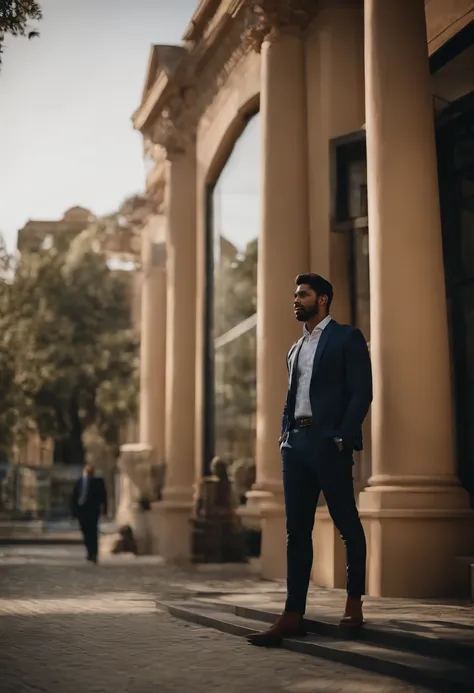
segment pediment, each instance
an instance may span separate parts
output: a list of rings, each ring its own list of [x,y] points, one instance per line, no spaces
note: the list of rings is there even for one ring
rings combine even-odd
[[[171,80],[181,64],[187,52],[185,48],[181,46],[163,45],[153,45],[151,49],[142,97],[142,103],[144,102],[147,95],[161,73],[168,79]]]

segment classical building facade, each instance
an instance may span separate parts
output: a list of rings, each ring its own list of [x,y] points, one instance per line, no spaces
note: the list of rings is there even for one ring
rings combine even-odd
[[[359,506],[369,542],[368,592],[373,595],[428,597],[457,593],[457,556],[473,555],[474,527],[470,500],[474,495],[474,327],[474,3],[469,0],[278,0],[202,0],[179,47],[153,46],[141,104],[132,119],[143,135],[149,166],[147,189],[162,203],[158,237],[149,234],[142,302],[142,442],[167,464],[166,483],[158,519],[160,551],[168,560],[186,559],[189,553],[189,522],[195,485],[216,452],[231,459],[255,457],[257,478],[241,515],[262,527],[261,571],[264,577],[282,577],[285,572],[285,527],[280,460],[277,442],[287,382],[284,355],[300,333],[291,309],[294,278],[300,271],[315,270],[331,280],[335,288],[334,317],[360,326],[370,344],[376,392],[366,430],[367,450],[355,464]],[[323,503],[317,511],[313,579],[319,586],[342,587],[345,579],[342,546]]]

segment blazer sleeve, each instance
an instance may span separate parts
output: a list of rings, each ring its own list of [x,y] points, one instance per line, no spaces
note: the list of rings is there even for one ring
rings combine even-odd
[[[288,424],[288,397],[289,385],[288,390],[282,414],[281,429],[280,438],[287,432]],[[286,358],[286,362],[288,377],[289,379],[290,371],[290,357],[294,348],[294,344],[293,347],[289,351]]]
[[[340,436],[348,445],[352,445],[360,431],[371,404],[373,394],[371,362],[368,347],[362,332],[357,329],[353,329],[344,346],[345,371],[346,385],[349,396],[348,403],[340,430]]]
[[[288,418],[287,410],[287,406],[286,401],[283,409],[281,425],[281,437],[287,432]]]

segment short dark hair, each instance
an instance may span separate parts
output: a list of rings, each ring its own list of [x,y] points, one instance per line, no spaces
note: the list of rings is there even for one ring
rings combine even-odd
[[[297,286],[305,284],[310,286],[311,289],[315,292],[317,296],[327,296],[327,308],[329,311],[333,298],[333,287],[331,283],[318,274],[312,273],[302,273],[297,276],[295,282]]]

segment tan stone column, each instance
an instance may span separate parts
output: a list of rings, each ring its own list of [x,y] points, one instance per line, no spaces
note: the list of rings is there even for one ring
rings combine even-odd
[[[374,377],[374,400],[372,410],[372,470],[368,489],[360,495],[360,509],[369,534],[369,593],[374,595],[424,597],[450,595],[455,588],[455,557],[468,549],[470,530],[467,494],[459,486],[455,470],[449,352],[432,101],[423,0],[365,0],[366,125],[367,137],[371,300],[371,349]]]
[[[365,121],[364,76],[364,25],[363,0],[317,0],[318,13],[306,36],[309,162],[310,198],[310,246],[312,271],[320,273],[333,283],[335,294],[332,309],[333,317],[341,322],[350,322],[351,312],[349,277],[349,242],[347,234],[333,233],[331,227],[331,217],[332,175],[330,155],[330,140],[360,130]]]
[[[165,453],[165,385],[166,363],[166,305],[167,301],[165,221],[164,216],[160,215],[151,219],[144,230],[142,238],[142,277],[141,300],[141,342],[140,365],[140,441],[150,445],[153,449],[155,464],[164,461]]]
[[[295,276],[309,269],[309,243],[307,133],[304,44],[302,34],[295,25],[280,23],[280,17],[269,13],[263,17],[268,23],[266,36],[261,47],[262,71],[261,111],[263,155],[262,160],[262,218],[259,239],[257,315],[257,434],[256,449],[257,481],[249,496],[249,503],[259,503],[262,520],[262,550],[261,557],[262,575],[267,578],[284,577],[286,573],[285,545],[286,539],[282,486],[281,460],[278,445],[282,412],[288,384],[285,360],[288,350],[301,332],[292,312],[292,300]],[[282,19],[292,20],[291,12]]]
[[[122,445],[118,468],[121,476],[116,521],[117,526],[130,524],[140,553],[159,553],[159,528],[160,522],[156,516],[156,503],[152,503],[152,512],[142,512],[139,501],[142,495],[151,496],[154,492],[152,466],[164,460],[165,415],[166,329],[166,284],[164,218],[160,215],[152,218],[142,232],[142,264],[140,282],[140,303],[133,316],[136,327],[141,330],[140,349],[140,389],[138,442]]]
[[[196,333],[196,171],[194,125],[190,118],[192,110],[189,104],[177,96],[164,109],[155,126],[154,139],[165,148],[167,157],[165,201],[167,265],[166,389],[165,402],[165,449],[166,475],[163,497],[159,510],[161,523],[159,535],[160,553],[168,561],[188,561],[190,556],[190,519],[192,508],[194,478],[195,416],[195,355]]]
[[[365,120],[364,69],[364,23],[363,0],[317,0],[318,13],[306,35],[309,163],[310,199],[310,240],[311,270],[328,278],[334,286],[335,297],[331,310],[332,316],[341,323],[349,323],[351,319],[350,249],[351,242],[349,233],[333,233],[331,215],[333,163],[330,153],[330,143],[332,139],[360,130]],[[321,495],[313,533],[314,556],[312,578],[316,585],[328,588],[344,588],[346,580],[345,555],[343,543]],[[359,470],[359,459],[354,469]]]

